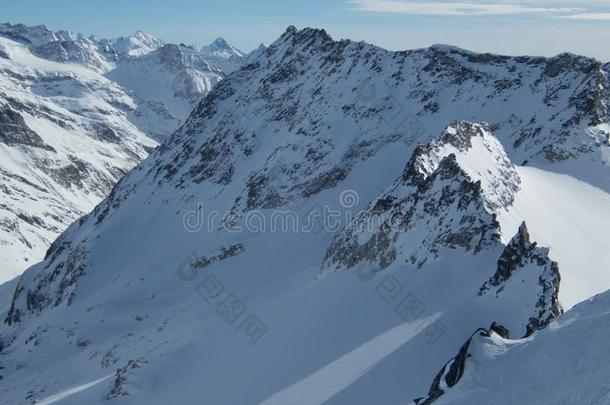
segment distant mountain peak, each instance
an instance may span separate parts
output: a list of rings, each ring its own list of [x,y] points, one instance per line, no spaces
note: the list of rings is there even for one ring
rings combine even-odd
[[[232,57],[243,57],[244,53],[238,49],[229,44],[224,38],[218,36],[213,42],[206,46],[202,47],[201,51],[204,55],[212,57],[216,57],[228,59]]]
[[[136,31],[135,33],[129,36],[116,38],[109,41],[112,46],[119,54],[123,54],[129,56],[140,56],[160,48],[165,42],[151,35],[141,31]]]

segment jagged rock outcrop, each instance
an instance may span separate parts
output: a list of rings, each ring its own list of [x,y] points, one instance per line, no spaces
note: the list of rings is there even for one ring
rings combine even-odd
[[[609,322],[610,294],[605,292],[572,308],[555,321],[553,328],[548,328],[526,339],[509,340],[493,334],[487,335],[483,332],[473,335],[462,379],[452,387],[441,387],[444,392],[437,403],[465,403],[469,404],[488,403],[507,405],[521,402],[534,403],[594,403],[605,400],[607,389],[604,380],[608,366],[607,359],[608,347],[605,343]],[[432,402],[432,396],[427,396],[428,403]],[[419,404],[426,403],[421,398]]]
[[[27,126],[27,124],[23,118],[18,112],[13,110],[9,107],[6,106],[0,110],[0,142],[10,146],[21,145],[41,148],[54,151],[52,147],[46,144],[38,134]]]
[[[536,242],[531,242],[525,221],[519,228],[518,232],[511,240],[498,260],[496,272],[488,281],[484,283],[479,292],[481,296],[493,293],[499,298],[503,293],[505,289],[509,289],[515,284],[522,284],[525,280],[534,282],[540,290],[538,294],[538,299],[535,304],[536,312],[530,317],[526,327],[525,337],[542,328],[563,312],[561,305],[558,298],[561,279],[557,263],[551,260],[548,255],[548,248],[538,247]]]
[[[456,356],[447,362],[441,369],[434,379],[431,385],[427,396],[422,398],[418,398],[413,401],[415,405],[429,405],[433,403],[445,393],[449,389],[456,385],[460,380],[464,374],[468,358],[471,356],[469,352],[472,340],[481,337],[489,337],[493,333],[504,338],[509,338],[505,334],[505,328],[501,325],[494,323],[488,329],[480,328],[473,333],[460,348]]]
[[[363,261],[377,265],[381,270],[397,260],[420,267],[428,260],[436,257],[443,248],[461,248],[474,253],[499,243],[499,226],[495,218],[496,210],[507,209],[511,206],[514,193],[519,189],[520,178],[499,143],[493,136],[486,125],[458,122],[451,125],[440,135],[427,144],[417,147],[401,176],[388,191],[374,201],[354,222],[346,231],[336,237],[326,256],[328,266],[351,268]],[[371,235],[363,242],[362,233]]]
[[[515,317],[518,321],[507,328],[494,322],[489,329],[478,329],[460,348],[457,355],[443,366],[435,378],[426,397],[414,400],[416,405],[428,405],[433,403],[447,391],[458,383],[465,372],[467,361],[470,356],[470,348],[473,340],[482,337],[490,337],[492,332],[504,339],[509,339],[511,335],[518,338],[530,336],[535,332],[544,328],[563,312],[562,308],[558,300],[560,277],[557,263],[548,258],[548,249],[538,247],[536,243],[531,241],[526,224],[522,223],[518,231],[505,248],[498,260],[496,272],[492,276],[480,289],[479,295],[484,296],[494,291],[498,299],[512,299],[505,296],[513,295],[513,300],[519,300],[521,308],[515,307]],[[531,289],[537,289],[537,299],[532,306],[528,301],[531,299]],[[531,312],[533,307],[533,313],[528,318],[527,313]],[[528,296],[524,296],[524,291],[528,291]]]

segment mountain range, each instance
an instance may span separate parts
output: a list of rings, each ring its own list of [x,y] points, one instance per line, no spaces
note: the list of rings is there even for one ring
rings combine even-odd
[[[129,403],[293,404],[504,403],[604,403],[607,398],[603,340],[608,303],[610,248],[606,235],[610,226],[610,72],[604,62],[567,53],[551,58],[476,53],[445,45],[394,53],[363,42],[333,39],[322,29],[290,27],[272,44],[225,73],[209,56],[245,57],[219,40],[199,51],[182,45],[164,46],[118,63],[115,69],[86,76],[115,90],[116,97],[134,109],[94,117],[115,129],[134,128],[111,145],[136,152],[131,169],[93,210],[70,225],[51,245],[42,261],[29,267],[19,279],[0,288],[13,293],[0,304],[0,395],[5,403]],[[150,138],[149,119],[133,120],[139,102],[170,94],[157,73],[169,59],[174,71],[223,72],[197,101],[189,91],[178,92],[195,106],[171,135]],[[60,150],[32,119],[43,101],[31,111],[0,115],[16,132],[4,131],[44,155]],[[11,65],[25,54],[28,66],[46,66],[29,48],[47,34],[36,28],[27,46],[17,33],[1,43]],[[151,93],[127,72],[135,71],[163,86]],[[100,153],[75,155],[86,165]],[[64,97],[53,95],[73,107],[81,97]],[[169,111],[186,111],[167,101]]]
[[[72,222],[89,211],[109,193],[115,183],[183,122],[197,103],[226,74],[210,63],[203,54],[188,46],[168,44],[140,31],[131,36],[107,40],[65,31],[54,32],[43,26],[0,24],[0,147],[3,158],[0,167],[3,193],[0,199],[0,280],[7,280],[20,274],[32,263],[41,259],[55,237]],[[237,65],[242,56],[231,56],[231,63]]]

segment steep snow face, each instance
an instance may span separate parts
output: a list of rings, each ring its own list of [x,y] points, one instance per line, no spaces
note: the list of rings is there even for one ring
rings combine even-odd
[[[45,260],[29,269],[18,282],[5,323],[0,328],[3,339],[3,400],[9,404],[60,397],[78,403],[100,403],[111,398],[129,403],[203,402],[217,404],[251,403],[282,404],[297,400],[334,404],[376,403],[393,404],[424,395],[439,369],[477,328],[499,321],[514,337],[529,334],[528,325],[543,326],[557,311],[557,273],[568,273],[587,278],[580,267],[566,266],[538,245],[533,225],[531,240],[526,240],[516,206],[530,178],[511,162],[524,162],[608,186],[602,159],[606,96],[597,84],[599,65],[596,61],[571,56],[548,59],[502,57],[441,48],[393,53],[366,44],[332,40],[323,31],[290,29],[255,60],[221,81],[195,109],[183,126],[116,186],[108,199],[56,239]],[[336,217],[361,218],[359,211],[378,207],[382,216],[399,201],[413,211],[402,235],[389,220],[387,225],[357,230],[349,220],[337,225]],[[345,240],[358,246],[383,233],[390,235],[374,255],[345,260],[335,247]],[[294,231],[270,227],[280,210],[291,210],[303,226]],[[514,251],[521,255],[509,267],[497,263]],[[576,94],[602,100],[590,110]],[[498,278],[498,286],[480,295],[481,287]],[[553,189],[558,176],[551,172],[545,181]],[[540,205],[553,205],[552,196],[542,195]],[[488,125],[461,122],[466,118],[488,121]],[[311,212],[317,212],[325,219],[311,224]],[[505,213],[513,233],[497,219]],[[390,194],[398,200],[377,205]],[[409,243],[425,243],[421,253]],[[423,255],[410,262],[411,252]]]
[[[0,37],[0,46],[7,58],[0,58],[0,187],[2,191],[0,200],[0,282],[15,277],[33,263],[40,260],[54,238],[72,222],[95,206],[127,171],[145,157],[156,144],[128,120],[128,111],[136,108],[135,104],[122,88],[89,69],[52,62],[33,56],[25,45]]]
[[[567,309],[597,293],[605,292],[610,284],[610,275],[603,264],[610,261],[610,243],[606,237],[610,224],[610,194],[570,176],[557,174],[530,167],[517,167],[517,171],[522,181],[520,190],[516,195],[513,207],[509,212],[501,211],[497,218],[502,230],[503,240],[509,240],[517,231],[521,221],[525,220],[533,240],[538,241],[541,245],[550,247],[549,256],[560,264],[562,280],[559,296],[561,302]]]
[[[105,76],[133,92],[139,107],[133,112],[132,119],[152,137],[161,140],[178,127],[188,116],[193,108],[211,89],[214,85],[224,77],[223,72],[211,67],[201,54],[190,47],[168,44],[142,57],[128,59],[118,64],[116,68]]]
[[[462,378],[434,403],[439,404],[488,403],[501,404],[512,404],[525,400],[529,403],[581,403],[591,404],[608,402],[609,383],[605,377],[610,371],[607,359],[610,354],[606,339],[610,322],[610,293],[604,293],[576,306],[557,319],[545,329],[527,339],[515,340],[505,339],[496,334],[475,334],[468,348],[468,356],[465,360]]]
[[[16,286],[18,282],[18,277],[13,279],[5,282],[0,283],[0,317],[5,319],[7,315],[10,308],[11,300],[10,298],[13,294]]]

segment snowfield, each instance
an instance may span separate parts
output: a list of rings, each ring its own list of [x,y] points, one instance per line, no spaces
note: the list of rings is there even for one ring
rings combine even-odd
[[[516,195],[514,206],[510,212],[500,214],[499,219],[505,239],[514,234],[521,221],[525,220],[533,239],[550,248],[549,256],[559,263],[561,268],[562,284],[558,295],[566,310],[598,293],[606,291],[610,285],[610,272],[604,264],[610,262],[610,240],[606,237],[610,224],[610,195],[604,191],[567,175],[561,175],[530,167],[519,167],[517,170],[522,180],[521,189]]]

